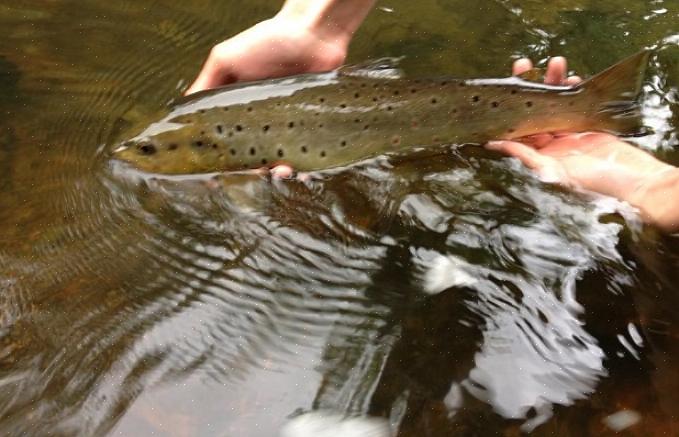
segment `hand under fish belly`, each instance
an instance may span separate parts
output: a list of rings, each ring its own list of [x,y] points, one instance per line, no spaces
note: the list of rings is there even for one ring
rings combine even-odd
[[[457,80],[453,79],[388,79],[335,72],[240,84],[200,93],[172,108],[168,114],[116,148],[112,156],[146,172],[165,174],[189,174],[243,170],[284,163],[303,171],[317,170],[341,166],[386,153],[406,151],[411,148],[452,144],[481,144],[494,139],[511,139],[544,132],[596,130],[625,135],[638,133],[642,125],[636,101],[647,62],[648,52],[642,51],[575,86],[553,86],[524,81],[518,78]]]

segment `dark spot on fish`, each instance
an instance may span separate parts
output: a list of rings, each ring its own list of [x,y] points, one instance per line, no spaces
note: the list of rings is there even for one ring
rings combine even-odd
[[[344,109],[345,107],[346,109],[347,105],[343,103],[341,105],[340,103],[340,108]]]
[[[200,114],[204,114],[206,112],[205,109],[201,109],[198,111]]]
[[[531,101],[526,101],[525,103],[526,107],[531,107],[533,106],[533,102]]]
[[[373,84],[373,88],[375,88],[375,89],[379,88],[379,84],[378,83],[374,83],[376,84]]]
[[[325,98],[321,97],[320,99],[319,97],[319,102],[322,103],[326,102],[325,101]]]
[[[236,149],[232,148],[231,149],[230,147],[229,152],[232,156],[235,156],[237,153]]]
[[[386,107],[387,111],[392,111],[393,109],[394,108],[390,105]]]
[[[229,131],[227,135],[229,136],[227,137],[232,137],[234,135],[233,131]]]
[[[264,165],[266,165],[268,161],[267,160],[266,158],[262,158],[261,160],[261,164]]]
[[[364,130],[368,130],[370,126],[367,124],[364,126]]]
[[[413,94],[417,92],[417,89],[413,88],[409,90],[411,91],[410,92]]]
[[[277,151],[278,158],[279,157],[281,158],[284,157],[284,150],[280,148]]]
[[[347,144],[347,142],[343,140],[344,141],[341,141],[340,145],[341,147],[345,147]]]
[[[249,150],[249,154],[253,156],[256,154],[256,149],[253,147],[252,146]]]
[[[241,125],[236,125],[235,127],[236,131],[240,132],[241,130],[242,132],[243,128]]]
[[[400,144],[401,140],[401,138],[397,136],[396,136],[392,138],[392,143],[393,145],[397,145]]]
[[[360,93],[356,92],[354,95],[355,98],[359,98],[360,97]]]
[[[491,105],[494,109],[495,108],[499,107],[499,102],[495,101],[493,101],[492,103],[491,101]]]
[[[253,108],[252,107],[248,107],[247,110],[247,112],[252,112],[253,110]]]
[[[513,128],[509,128],[506,132],[511,134],[517,131]]]
[[[513,89],[509,92],[512,94],[516,94],[517,92],[517,90],[515,89]]]
[[[200,130],[200,135],[203,136],[205,135],[205,131],[203,129],[201,132]]]
[[[417,84],[421,83],[421,80],[419,79],[415,79],[413,82]]]
[[[570,101],[568,105],[570,106],[574,106],[574,102],[572,101]]]
[[[458,113],[458,109],[457,108],[453,108],[451,112],[454,114],[457,114]]]
[[[194,141],[193,144],[194,146],[199,148],[203,146],[205,144],[201,141]]]
[[[377,97],[373,97],[372,100],[373,102],[377,102],[378,100],[378,98]]]
[[[364,88],[368,85],[365,83],[361,83],[360,86],[362,88]]]
[[[179,146],[175,143],[172,143],[168,145],[167,149],[172,151],[177,149],[178,147]]]
[[[440,84],[442,87],[448,85],[448,82],[446,81],[442,81]]]
[[[224,107],[222,108],[224,112],[228,112],[229,110],[229,108],[228,107]]]
[[[138,146],[138,149],[142,154],[147,155],[152,155],[156,153],[156,147],[152,144],[143,144]]]
[[[218,134],[222,134],[223,132],[223,126],[221,125],[217,125],[216,128],[216,130]]]
[[[276,105],[278,107],[282,106],[282,102],[277,102]]]
[[[219,147],[217,143],[213,143],[212,146],[213,149],[218,149],[218,147]]]
[[[474,102],[478,102],[480,99],[481,98],[477,95],[476,95],[472,97],[472,101]]]
[[[462,81],[460,81],[459,83],[458,81],[458,86],[461,87],[465,87],[466,85],[466,83]]]
[[[415,120],[414,122],[413,120],[411,124],[412,128],[418,128],[419,126],[419,122]]]
[[[323,122],[322,124],[321,122],[319,125],[318,123],[318,128],[323,128],[324,126]]]
[[[268,125],[264,125],[262,128],[263,132],[268,132],[270,128],[270,126]]]
[[[295,125],[293,121],[292,121],[288,123],[288,128],[294,128],[294,124]]]
[[[316,112],[315,115],[316,116],[320,116],[320,112]]]
[[[398,96],[400,94],[399,90],[394,90],[393,93],[394,96]]]
[[[362,121],[358,118],[357,118],[353,121],[356,123],[360,123]]]
[[[321,158],[325,158],[326,157],[326,153],[324,150],[320,152],[320,156]]]
[[[308,151],[307,147],[305,146],[301,146],[301,149],[300,149],[302,153],[307,153]]]
[[[431,101],[432,104],[437,104],[438,102],[436,98],[432,98]]]

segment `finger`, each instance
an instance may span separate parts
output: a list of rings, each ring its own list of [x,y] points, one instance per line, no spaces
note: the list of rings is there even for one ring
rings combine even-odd
[[[566,84],[569,85],[576,85],[582,82],[582,80],[580,76],[574,75],[575,76],[571,76],[566,79]]]
[[[294,171],[292,167],[288,165],[282,164],[281,165],[277,165],[273,167],[270,171],[273,178],[284,179],[290,178],[294,176]]]
[[[517,76],[529,71],[534,67],[530,59],[522,58],[517,60],[513,63],[512,70],[512,75]]]
[[[184,94],[187,95],[207,89],[213,88],[230,83],[235,82],[237,79],[226,66],[227,63],[217,60],[211,55],[202,68],[198,76],[190,87],[186,90]]]
[[[496,151],[518,159],[526,166],[534,170],[539,171],[550,163],[549,158],[542,155],[533,148],[525,144],[513,141],[492,141],[487,143],[484,147],[490,150]]]
[[[544,147],[554,140],[554,136],[550,133],[539,133],[541,134],[536,134],[529,136],[517,139],[517,142],[527,145],[533,148],[538,149]]]
[[[566,83],[567,66],[567,62],[565,58],[560,56],[558,56],[550,59],[547,66],[547,71],[545,75],[545,84],[554,85],[561,85]]]

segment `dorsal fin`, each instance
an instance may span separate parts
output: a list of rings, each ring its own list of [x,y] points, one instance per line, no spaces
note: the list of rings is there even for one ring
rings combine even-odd
[[[337,70],[338,74],[345,76],[362,77],[376,79],[397,79],[402,77],[403,73],[398,66],[403,57],[386,57],[366,62],[357,64],[342,66]]]
[[[545,69],[536,67],[522,73],[516,76],[523,80],[535,82],[541,81],[545,74]]]

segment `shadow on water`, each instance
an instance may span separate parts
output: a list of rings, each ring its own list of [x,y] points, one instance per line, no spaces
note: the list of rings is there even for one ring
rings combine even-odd
[[[0,7],[0,21],[8,35],[0,44],[0,418],[2,435],[276,435],[284,424],[315,411],[383,418],[397,435],[612,435],[671,435],[676,433],[677,395],[677,241],[641,226],[629,210],[610,199],[594,199],[543,184],[513,161],[474,147],[450,147],[433,153],[380,158],[343,169],[316,173],[307,181],[272,181],[263,177],[240,174],[172,179],[135,174],[106,160],[106,148],[132,126],[145,125],[187,85],[211,44],[273,13],[277,5],[202,0],[188,3],[125,1],[43,2],[24,0]],[[644,116],[657,134],[638,141],[675,164],[677,93],[676,6],[667,2],[560,1],[547,8],[539,1],[409,2],[393,0],[375,11],[357,36],[351,55],[355,60],[404,55],[403,67],[408,75],[495,76],[505,74],[510,56],[567,54],[579,73],[589,74],[642,47],[664,42],[645,83]]]

